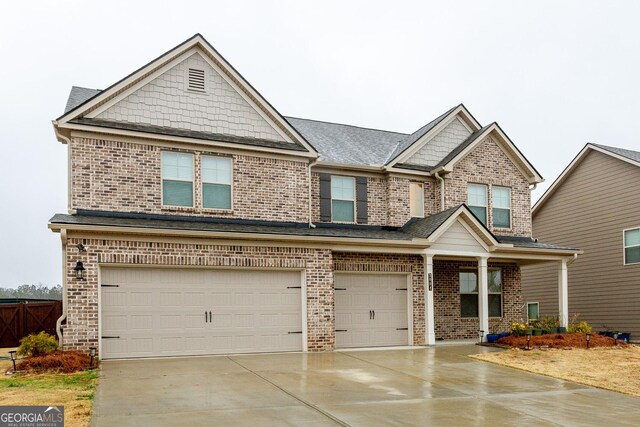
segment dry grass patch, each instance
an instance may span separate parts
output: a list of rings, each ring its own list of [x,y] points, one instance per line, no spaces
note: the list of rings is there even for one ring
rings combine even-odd
[[[511,349],[499,352],[471,355],[472,358],[515,368],[531,372],[636,396],[640,396],[640,348],[632,345],[621,347],[598,348],[587,350],[579,349],[559,350],[555,349],[543,350],[529,350]]]
[[[93,396],[97,382],[97,370],[85,371],[69,374],[24,374],[4,375],[4,369],[0,378],[0,402],[4,405],[65,405],[65,426],[74,427],[84,427],[89,426]],[[8,368],[11,366],[4,361],[1,368]]]

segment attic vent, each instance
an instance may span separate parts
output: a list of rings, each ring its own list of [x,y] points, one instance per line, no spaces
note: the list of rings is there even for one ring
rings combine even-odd
[[[189,68],[188,71],[188,89],[201,92],[205,92],[205,70]]]

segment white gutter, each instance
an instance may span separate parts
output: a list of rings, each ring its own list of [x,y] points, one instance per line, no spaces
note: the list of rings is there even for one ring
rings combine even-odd
[[[312,161],[310,161],[308,171],[308,195],[309,201],[308,206],[309,224],[309,228],[316,228],[315,224],[313,224],[312,219],[312,166],[316,165],[318,162],[317,158]]]

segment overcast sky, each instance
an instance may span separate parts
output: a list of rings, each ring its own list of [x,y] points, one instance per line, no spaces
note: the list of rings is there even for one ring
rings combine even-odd
[[[483,125],[496,121],[547,180],[533,193],[536,200],[587,141],[640,150],[638,137],[640,58],[640,1],[441,1],[437,2],[367,1],[255,1],[157,2],[14,1],[3,4],[0,21],[0,142],[2,146],[1,187],[0,287],[14,287],[24,283],[58,284],[61,280],[61,238],[46,228],[52,214],[66,212],[67,188],[66,146],[56,142],[50,121],[61,114],[72,85],[103,89],[199,31],[282,114],[410,133],[461,101]]]

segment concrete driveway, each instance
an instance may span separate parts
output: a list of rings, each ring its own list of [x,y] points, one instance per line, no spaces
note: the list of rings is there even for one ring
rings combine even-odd
[[[99,426],[121,426],[280,425],[348,425],[359,426],[388,425],[538,425],[640,425],[640,399],[469,359],[466,355],[491,350],[470,345],[397,350],[222,356],[104,362],[95,398],[92,424]]]

